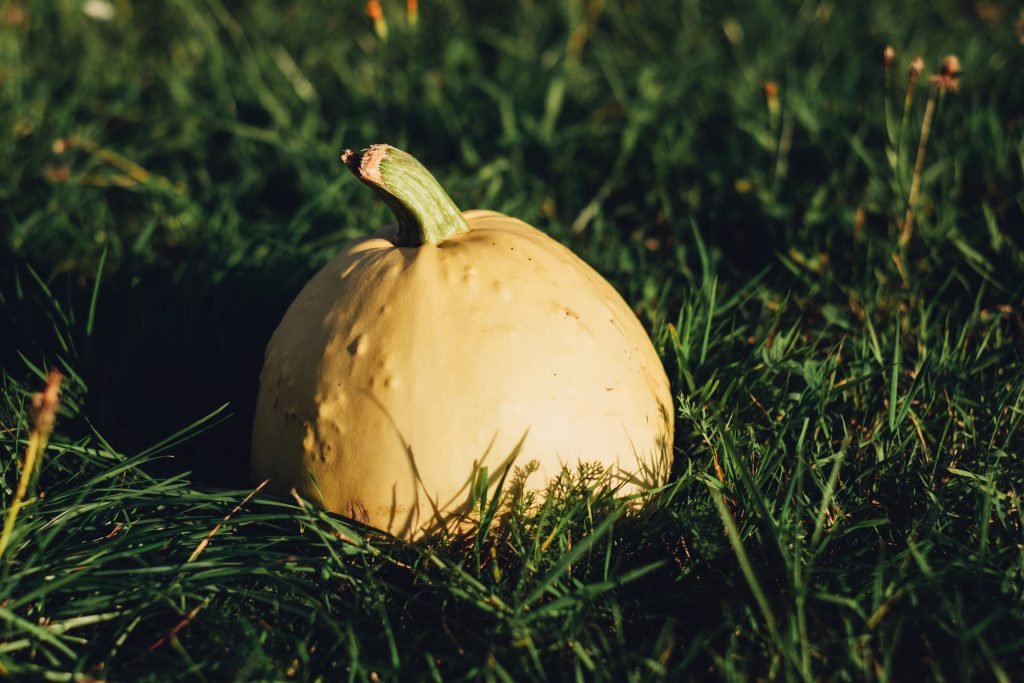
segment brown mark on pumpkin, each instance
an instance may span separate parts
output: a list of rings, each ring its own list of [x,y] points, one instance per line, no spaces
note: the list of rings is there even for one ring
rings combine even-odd
[[[575,311],[568,307],[564,307],[564,312],[566,316],[573,318],[580,321],[580,317]]]

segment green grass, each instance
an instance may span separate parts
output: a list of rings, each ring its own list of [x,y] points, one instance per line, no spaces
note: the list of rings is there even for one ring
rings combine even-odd
[[[38,479],[38,498],[22,511],[0,566],[0,670],[19,680],[385,680],[438,679],[1021,680],[1024,676],[1024,436],[1024,48],[1015,34],[1017,4],[1002,2],[597,2],[423,2],[417,29],[403,21],[404,4],[385,1],[389,38],[382,43],[359,2],[118,2],[112,23],[87,19],[78,0],[8,2],[0,10],[0,365],[0,505],[9,508],[30,426],[29,400],[51,365],[68,375],[57,425]],[[464,208],[487,207],[521,217],[558,237],[603,273],[638,311],[664,359],[677,399],[675,478],[640,507],[623,506],[576,472],[540,507],[518,507],[474,536],[408,546],[298,503],[257,496],[225,519],[246,496],[250,423],[264,344],[299,287],[348,240],[386,221],[385,208],[339,166],[338,152],[390,141],[418,155]],[[931,73],[948,52],[963,61],[962,89],[939,100],[924,163],[912,239],[899,245]],[[916,53],[928,63],[902,125],[907,68]],[[888,90],[880,56],[886,43],[898,50]],[[778,108],[769,107],[762,87],[778,84]]]

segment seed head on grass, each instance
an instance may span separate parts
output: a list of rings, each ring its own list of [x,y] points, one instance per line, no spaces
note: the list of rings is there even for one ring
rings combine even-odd
[[[3,530],[0,534],[0,558],[4,555],[11,538],[19,511],[26,503],[25,497],[30,483],[34,477],[43,452],[52,433],[59,401],[59,389],[63,377],[59,371],[51,370],[44,390],[33,395],[33,428],[30,435],[21,474],[17,488],[8,508]]]
[[[896,51],[892,45],[886,45],[882,52],[882,62],[884,74],[883,93],[883,105],[886,129],[891,144],[896,143],[896,129],[893,121],[892,104],[893,67],[896,61]]]
[[[773,118],[777,117],[779,109],[779,87],[777,82],[773,81],[766,81],[763,86],[763,90],[769,110],[773,117]]]
[[[896,62],[896,49],[891,45],[887,45],[882,51],[882,66],[886,72],[886,101],[889,102],[889,92],[893,86],[893,66]]]
[[[33,395],[33,407],[34,427],[47,440],[52,433],[59,401],[59,390],[62,379],[61,373],[55,369],[50,371],[46,386],[43,391]]]
[[[779,94],[779,86],[777,82],[769,80],[764,83],[762,87],[768,109],[770,126],[773,133],[777,131],[781,112],[781,108]]]
[[[892,83],[892,73],[896,58],[896,53],[893,45],[886,45],[883,50],[882,55],[882,62],[884,70],[886,99],[888,99],[890,90]]]
[[[365,12],[370,17],[373,22],[375,31],[379,39],[383,41],[387,39],[388,33],[388,28],[387,23],[384,17],[383,8],[380,0],[368,0],[365,6]]]
[[[957,55],[948,55],[943,60],[939,73],[931,76],[930,81],[932,85],[938,88],[940,95],[946,92],[957,92],[959,88],[959,83],[958,78],[961,71],[961,65]]]
[[[917,81],[925,67],[924,59],[920,56],[916,56],[912,61],[909,69],[907,90],[905,95],[903,120],[904,124],[913,100],[913,96]]]
[[[907,205],[906,213],[900,233],[899,244],[904,249],[909,242],[913,232],[914,212],[919,194],[925,154],[930,135],[938,100],[947,92],[956,92],[959,87],[958,77],[961,71],[960,60],[954,55],[948,55],[943,60],[939,73],[931,76],[929,80],[931,85],[921,128],[921,132]]]
[[[896,57],[895,49],[890,45],[886,45],[883,51],[883,64],[887,69],[892,67],[895,61]]]

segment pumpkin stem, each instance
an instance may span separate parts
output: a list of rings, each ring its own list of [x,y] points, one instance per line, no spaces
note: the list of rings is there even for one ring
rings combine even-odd
[[[408,153],[386,144],[376,144],[360,152],[345,149],[340,159],[357,178],[376,192],[386,203],[398,222],[398,230],[394,242],[396,246],[408,246],[437,245],[454,236],[469,231],[469,226],[459,209],[425,167]]]

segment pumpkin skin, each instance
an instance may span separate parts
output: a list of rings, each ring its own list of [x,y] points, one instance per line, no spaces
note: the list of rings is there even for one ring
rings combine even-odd
[[[448,525],[469,513],[471,486],[480,467],[487,467],[494,482],[512,456],[526,490],[541,490],[567,466],[574,469],[579,462],[599,462],[626,493],[663,483],[670,467],[673,424],[669,384],[658,356],[640,322],[612,286],[567,248],[521,221],[488,210],[462,213],[470,229],[436,245],[394,246],[392,229],[352,243],[304,286],[267,345],[253,429],[252,469],[255,480],[269,479],[268,489],[285,495],[292,488],[329,509],[409,540]]]

